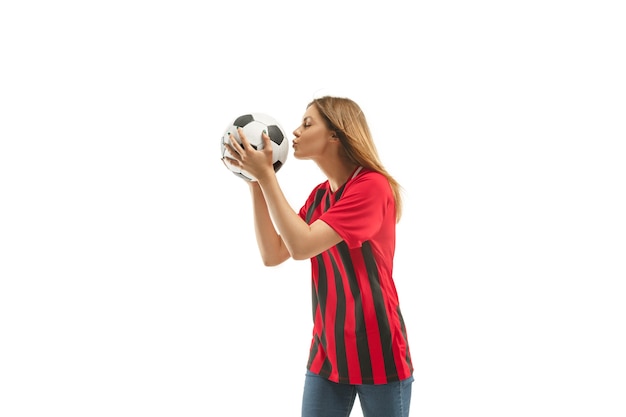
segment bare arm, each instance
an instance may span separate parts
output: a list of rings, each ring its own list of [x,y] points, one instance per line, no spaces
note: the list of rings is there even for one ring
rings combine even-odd
[[[269,266],[274,266],[280,264],[289,258],[290,254],[281,237],[276,231],[270,216],[265,199],[258,183],[253,182],[249,185],[252,198],[254,218],[255,233],[257,242],[264,265]]]
[[[332,228],[322,221],[316,221],[309,225],[292,209],[284,196],[273,171],[257,179],[272,217],[292,258],[297,260],[308,259],[315,256],[340,242],[341,238]]]
[[[233,137],[227,146],[234,158],[229,158],[230,162],[236,164],[256,177],[258,185],[251,185],[252,189],[255,218],[255,228],[260,249],[265,263],[270,264],[277,260],[284,261],[285,254],[281,248],[285,247],[293,259],[299,260],[308,259],[315,256],[342,241],[341,237],[332,228],[322,221],[318,220],[309,225],[292,209],[285,197],[278,183],[275,172],[271,164],[272,156],[272,150],[269,136],[262,134],[265,145],[263,149],[258,151],[251,147],[245,136],[240,130],[241,146]],[[273,228],[272,221],[273,220],[278,232]]]

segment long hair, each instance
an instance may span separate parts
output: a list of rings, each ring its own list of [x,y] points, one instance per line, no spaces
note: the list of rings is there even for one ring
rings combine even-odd
[[[343,146],[347,158],[354,163],[368,169],[378,172],[386,177],[391,187],[395,201],[396,211],[396,223],[400,220],[402,213],[402,189],[399,183],[388,172],[384,167],[380,159],[364,114],[358,104],[348,98],[328,96],[323,96],[310,102],[308,106],[314,105],[325,120],[328,128],[336,133]]]

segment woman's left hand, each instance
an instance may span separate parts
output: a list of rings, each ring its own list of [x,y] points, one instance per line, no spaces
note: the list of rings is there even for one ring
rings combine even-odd
[[[271,140],[265,131],[262,133],[263,147],[261,150],[256,150],[249,142],[245,136],[242,128],[238,128],[238,134],[241,139],[241,145],[230,132],[228,133],[230,143],[224,143],[232,157],[224,156],[225,161],[241,169],[246,171],[255,177],[257,181],[262,179],[266,176],[274,173],[272,162],[272,152]]]

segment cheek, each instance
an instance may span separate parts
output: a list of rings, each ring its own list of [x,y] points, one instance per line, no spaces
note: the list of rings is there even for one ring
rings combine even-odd
[[[304,138],[304,140],[300,140],[298,146],[301,152],[302,151],[309,152],[314,149],[315,149],[316,145],[315,141],[310,138]]]

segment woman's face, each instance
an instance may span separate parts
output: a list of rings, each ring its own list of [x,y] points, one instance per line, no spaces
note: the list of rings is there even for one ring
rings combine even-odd
[[[328,129],[323,119],[315,105],[311,105],[307,109],[303,117],[302,124],[293,131],[295,137],[292,142],[292,146],[294,150],[294,157],[300,159],[314,159],[319,156],[323,156],[329,142],[334,136],[334,132]]]

